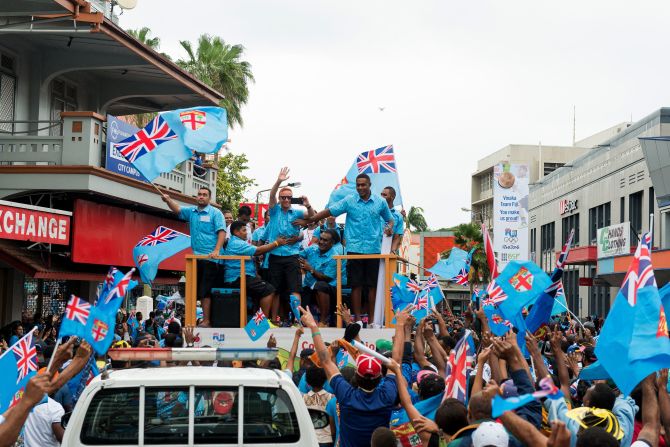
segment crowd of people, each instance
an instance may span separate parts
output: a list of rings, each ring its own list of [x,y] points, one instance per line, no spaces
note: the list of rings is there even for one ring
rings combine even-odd
[[[252,257],[244,265],[247,295],[275,325],[283,325],[299,316],[290,314],[289,297],[294,295],[305,305],[313,305],[319,316],[319,324],[324,327],[333,325],[337,272],[335,255],[381,254],[383,237],[390,238],[389,251],[398,253],[404,229],[403,216],[393,206],[396,193],[393,187],[385,187],[380,196],[372,195],[370,176],[361,173],[356,180],[357,194],[331,204],[324,210],[316,212],[306,196],[294,197],[292,188],[282,185],[289,177],[289,168],[282,168],[270,192],[269,207],[264,216],[264,225],[256,228],[252,218],[252,211],[247,205],[239,208],[236,221],[229,210],[221,211],[210,204],[211,192],[206,186],[198,191],[197,206],[183,207],[166,195],[162,197],[172,211],[189,224],[193,253],[214,258],[219,255]],[[351,289],[351,304],[355,321],[365,321],[374,314],[379,266],[379,259],[353,259],[342,263],[342,283]],[[218,287],[239,288],[241,277],[240,260],[203,259],[197,262],[197,297],[202,303],[203,312],[202,327],[210,327],[212,323],[212,289]],[[335,217],[346,213],[346,221],[343,228],[336,223]]]

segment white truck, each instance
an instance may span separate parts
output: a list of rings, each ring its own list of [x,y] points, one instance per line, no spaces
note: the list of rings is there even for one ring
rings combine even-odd
[[[281,371],[256,368],[235,368],[204,366],[176,366],[161,368],[141,368],[114,370],[97,377],[84,390],[72,414],[63,424],[66,428],[62,444],[67,447],[90,446],[142,446],[147,445],[192,446],[223,445],[286,446],[318,446],[315,429],[326,427],[329,418],[322,412],[306,409],[300,393],[289,377]]]

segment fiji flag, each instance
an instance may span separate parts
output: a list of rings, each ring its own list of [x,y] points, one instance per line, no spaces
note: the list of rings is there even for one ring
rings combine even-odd
[[[135,269],[133,268],[125,274],[117,270],[116,271],[113,276],[113,281],[111,289],[104,295],[101,294],[100,299],[96,302],[96,307],[101,308],[105,308],[109,307],[114,308],[114,312],[116,312],[120,306],[128,291],[137,286],[137,282],[131,279]]]
[[[183,141],[175,131],[175,123],[170,123],[160,115],[152,120],[146,127],[140,130],[134,135],[115,144],[116,149],[148,180],[152,181],[162,173],[169,172],[178,164],[185,160],[191,158],[192,151],[185,145]]]
[[[511,261],[494,281],[502,290],[506,297],[503,301],[498,304],[501,312],[508,319],[512,320],[516,315],[521,313],[522,309],[530,304],[534,303],[540,294],[553,283],[547,274],[531,261]]]
[[[574,233],[573,229],[569,235],[567,240],[561,252],[556,261],[556,265],[551,277],[552,282],[549,287],[542,292],[531,310],[526,320],[526,326],[531,333],[535,333],[541,326],[549,322],[555,306],[555,302],[559,289],[562,289],[561,279],[563,274],[563,270],[570,250]]]
[[[464,335],[458,342],[455,347],[450,353],[449,359],[446,368],[446,384],[444,398],[455,398],[467,405],[467,382],[471,371],[475,353],[476,351],[472,334],[470,330],[466,330]]]
[[[496,336],[500,337],[506,334],[514,327],[511,321],[506,319],[498,312],[496,306],[487,305],[482,307],[487,318],[491,332]]]
[[[227,113],[224,108],[211,106],[199,107],[176,110],[162,113],[161,116],[181,138],[185,146],[191,150],[200,153],[214,153],[219,151],[228,139],[228,132]]]
[[[391,295],[393,310],[397,311],[401,310],[414,303],[418,294],[421,290],[421,285],[415,281],[403,275],[397,274],[393,274],[393,281],[394,285],[391,289]]]
[[[431,312],[436,306],[440,302],[445,298],[443,294],[437,278],[435,275],[431,275],[421,286],[421,290],[418,294],[414,303],[415,307],[411,314],[416,318],[417,324]]]
[[[84,337],[84,330],[89,318],[91,307],[92,307],[90,303],[74,295],[72,295],[66,307],[64,316],[59,331],[59,337],[70,336]]]
[[[396,192],[396,197],[394,202],[394,206],[403,205],[393,145],[389,145],[381,148],[363,152],[358,156],[347,173],[345,178],[340,181],[331,194],[327,207],[331,204],[341,200],[351,194],[356,194],[355,186],[356,178],[359,174],[365,173],[370,177],[371,183],[372,194],[379,196],[385,187],[390,186],[394,188]]]
[[[38,367],[37,351],[35,345],[33,336],[34,328],[0,356],[0,375],[3,379],[3,383],[0,387],[0,414],[2,414],[17,403],[21,398],[27,384],[31,377],[36,374]]]
[[[468,264],[468,252],[457,247],[451,249],[448,259],[439,261],[427,270],[434,274],[439,276],[445,280],[453,280],[461,271],[465,269]]]
[[[253,317],[252,317],[244,328],[245,331],[251,340],[254,341],[258,340],[261,337],[268,331],[270,327],[267,319],[262,310],[259,309]]]
[[[160,263],[165,260],[191,246],[191,240],[190,236],[164,226],[157,226],[154,231],[141,239],[136,245],[133,250],[133,257],[135,264],[138,268],[142,282],[150,284],[155,279]]]
[[[604,368],[614,381],[623,394],[627,395],[648,375],[670,365],[670,341],[668,334],[666,315],[657,287],[651,262],[650,253],[651,238],[647,232],[642,238],[617,296],[603,327],[595,349],[596,355]]]

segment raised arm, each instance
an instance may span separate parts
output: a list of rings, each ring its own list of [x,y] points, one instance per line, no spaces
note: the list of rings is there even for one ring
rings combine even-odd
[[[181,208],[178,203],[171,198],[166,194],[162,193],[162,199],[168,206],[171,211],[176,214],[180,214],[181,210]]]
[[[28,382],[25,392],[17,404],[3,415],[5,419],[4,423],[0,424],[0,447],[8,447],[14,445],[27,418],[35,405],[39,403],[48,392],[51,387],[49,374],[41,374],[32,377]]]
[[[277,193],[281,183],[289,178],[289,173],[290,171],[288,167],[283,167],[280,172],[277,178],[270,191],[269,198],[269,209],[272,209],[277,203]]]
[[[538,347],[537,339],[528,331],[525,338],[526,342],[526,346],[534,363],[536,377],[539,379],[550,375],[548,370],[545,364],[542,356]]]
[[[659,372],[657,380],[658,398],[658,402],[660,413],[660,418],[664,431],[664,437],[667,445],[670,445],[670,396],[667,391],[668,379],[668,369],[664,369]]]
[[[479,392],[483,389],[483,374],[484,366],[487,362],[490,355],[491,349],[490,347],[481,350],[477,357],[477,369],[475,379],[470,394],[474,395]]]
[[[562,335],[560,330],[557,325],[551,335],[550,343],[553,355],[554,355],[558,378],[560,383],[560,388],[564,395],[567,397],[571,396],[569,375],[566,363],[566,358],[561,346]]]
[[[269,252],[276,248],[287,244],[287,239],[281,236],[276,239],[278,240],[256,247],[255,255],[261,255]]]
[[[444,351],[440,345],[434,333],[432,325],[424,324],[423,334],[424,338],[427,342],[431,350],[432,355],[432,359],[435,365],[438,369],[438,372],[441,377],[446,378],[446,362],[445,355]]]
[[[657,447],[660,433],[659,412],[658,398],[655,381],[656,381],[656,374],[652,372],[642,383],[642,415],[641,415],[643,426],[638,435],[637,439],[645,442],[652,447]]]
[[[423,330],[425,323],[425,317],[419,324],[415,334],[414,345],[414,357],[416,362],[422,367],[429,366],[430,364],[427,359],[425,355],[425,347],[423,335]]]
[[[74,357],[70,363],[58,376],[52,383],[52,391],[56,391],[65,385],[85,367],[92,353],[92,347],[84,340],[80,345]]]
[[[325,345],[322,338],[317,324],[308,307],[307,309],[299,307],[302,316],[301,320],[304,326],[310,329],[312,335],[316,353],[323,368],[324,369],[329,380],[334,376],[340,373],[340,372],[336,365],[331,358],[331,354]]]
[[[301,327],[297,327],[294,338],[288,359],[287,368],[292,372],[294,372],[294,366],[299,342],[301,337],[305,330]]]

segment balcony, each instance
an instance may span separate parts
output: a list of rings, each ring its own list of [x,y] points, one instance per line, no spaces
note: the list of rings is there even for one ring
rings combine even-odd
[[[89,174],[132,187],[152,191],[153,187],[145,182],[119,174],[115,171],[106,169],[105,118],[93,112],[63,112],[61,121],[53,122],[44,121],[40,122],[17,121],[11,123],[12,132],[0,132],[0,198],[12,195],[21,191],[36,190],[81,189],[94,191],[100,189],[106,194],[151,205],[156,205],[155,200],[143,200],[127,188],[104,186],[92,179],[78,185],[73,181],[70,185],[65,178],[55,182],[45,176],[39,179],[10,180],[11,174],[67,174],[71,176],[78,174]],[[194,175],[194,163],[188,159],[168,173],[164,173],[153,182],[171,191],[190,197],[196,197],[199,187],[209,187],[215,197],[217,172],[215,165],[203,167],[202,176]],[[50,131],[61,135],[38,135]],[[35,129],[18,131],[14,129]]]

